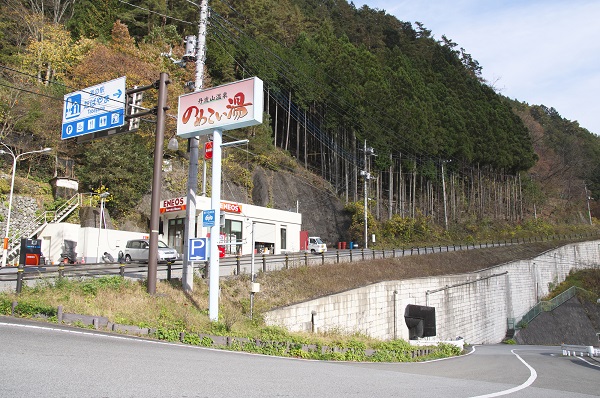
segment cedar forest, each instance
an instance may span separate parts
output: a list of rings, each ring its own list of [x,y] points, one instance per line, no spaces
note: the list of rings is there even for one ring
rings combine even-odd
[[[564,119],[553,107],[527,104],[503,96],[481,76],[482,65],[450,38],[426,28],[427,21],[408,23],[377,9],[358,7],[344,0],[211,0],[208,23],[205,88],[257,75],[265,83],[265,119],[263,125],[230,132],[235,139],[248,137],[253,166],[285,171],[304,168],[323,178],[354,216],[354,233],[360,236],[364,174],[369,171],[368,188],[376,203],[369,207],[369,223],[382,223],[382,230],[402,240],[400,224],[409,223],[414,230],[420,221],[446,229],[493,223],[518,225],[540,219],[553,224],[588,224],[586,201],[600,197],[600,139],[577,123]],[[42,156],[20,161],[19,170],[43,181],[58,173],[78,178],[82,191],[110,190],[113,198],[106,204],[114,219],[125,219],[150,189],[155,124],[143,120],[139,131],[83,144],[60,138],[63,95],[125,75],[128,87],[152,84],[164,70],[170,74],[169,98],[170,114],[176,114],[178,96],[185,94],[185,83],[194,81],[196,63],[178,64],[185,50],[183,37],[198,33],[199,0],[54,0],[2,0],[0,4],[0,140],[19,152],[47,146],[57,149],[55,159]],[[240,185],[251,186],[251,169],[235,172]],[[156,91],[145,93],[143,105],[150,107],[156,103]],[[169,156],[182,160],[186,157],[185,142],[180,140],[180,149]],[[168,118],[166,142],[177,128],[174,118]],[[6,158],[0,158],[0,167],[6,171],[11,166]],[[170,187],[179,196],[186,186]],[[591,214],[596,215],[595,200],[591,200]],[[6,183],[0,185],[0,194],[6,193]]]

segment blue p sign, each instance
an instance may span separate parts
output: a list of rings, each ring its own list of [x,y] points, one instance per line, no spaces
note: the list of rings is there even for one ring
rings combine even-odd
[[[193,238],[189,239],[188,252],[188,260],[193,261],[206,261],[208,258],[207,252],[208,244],[208,238]]]

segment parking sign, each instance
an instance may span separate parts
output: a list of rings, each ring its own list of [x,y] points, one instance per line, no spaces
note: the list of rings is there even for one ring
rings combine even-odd
[[[188,253],[188,261],[206,261],[208,258],[208,238],[189,238]]]

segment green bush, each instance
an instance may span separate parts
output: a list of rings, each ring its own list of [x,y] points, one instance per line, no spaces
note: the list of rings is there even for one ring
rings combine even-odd
[[[27,317],[32,317],[36,315],[43,315],[49,317],[55,317],[57,314],[57,308],[42,304],[34,302],[30,302],[20,301],[15,308],[15,314],[20,316]]]
[[[11,315],[12,311],[12,302],[11,300],[7,298],[1,297],[0,300],[0,314],[7,315]]]

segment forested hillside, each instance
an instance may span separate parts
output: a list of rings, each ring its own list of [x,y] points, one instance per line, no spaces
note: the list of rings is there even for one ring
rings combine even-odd
[[[469,53],[441,32],[434,34],[426,28],[427,22],[403,21],[383,12],[340,0],[211,0],[208,24],[205,88],[256,75],[265,82],[265,124],[231,133],[226,139],[245,137],[251,139],[247,151],[227,151],[224,163],[225,179],[246,189],[251,202],[255,167],[290,172],[306,167],[327,181],[331,192],[342,200],[355,219],[351,233],[358,234],[363,215],[362,200],[368,196],[371,231],[382,221],[379,232],[393,239],[405,239],[405,228],[425,223],[449,229],[490,222],[521,223],[541,217],[550,222],[587,223],[586,204],[600,196],[600,140],[585,129],[561,117],[556,109],[505,99],[480,77],[482,66]],[[176,114],[178,96],[185,92],[186,83],[194,81],[196,63],[177,64],[184,52],[183,37],[198,33],[199,0],[55,0],[0,0],[0,140],[18,152],[47,145],[56,149],[56,159],[39,157],[26,161],[33,176],[74,173],[82,191],[108,189],[114,197],[106,204],[115,218],[127,219],[150,188],[154,126],[150,117],[142,121],[140,131],[83,144],[59,139],[64,94],[126,75],[128,87],[151,84],[165,70],[173,80],[169,88],[170,113]],[[185,180],[165,173],[166,187],[177,196],[185,192]],[[177,152],[164,150],[173,164],[184,163],[186,143],[182,141]],[[156,103],[156,93],[149,92],[145,95],[143,105],[150,108]],[[169,119],[166,142],[175,133],[175,120]],[[11,166],[6,157],[0,160],[3,170]],[[63,166],[74,159],[76,165],[73,170]],[[275,207],[289,207],[289,203],[268,203]]]

